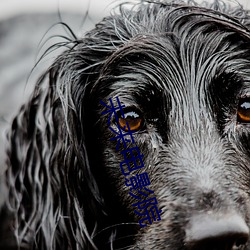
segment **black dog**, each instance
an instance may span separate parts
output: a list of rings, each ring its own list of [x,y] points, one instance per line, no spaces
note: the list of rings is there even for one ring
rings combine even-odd
[[[21,109],[14,121],[9,135],[8,166],[6,177],[9,190],[9,199],[2,211],[2,248],[23,249],[155,249],[159,250],[202,249],[249,249],[250,200],[250,19],[247,12],[238,7],[234,8],[216,1],[211,6],[199,7],[189,1],[189,6],[183,2],[167,4],[143,2],[129,10],[122,6],[117,13],[105,19],[83,38],[72,41],[69,48],[58,58],[39,81],[31,99]],[[125,178],[138,175],[146,171],[151,183],[147,188],[155,193],[148,192],[145,199],[156,197],[160,221],[150,216],[152,223],[142,227],[138,223],[143,217],[135,213],[134,204],[139,201],[129,194],[130,188],[125,185]],[[144,168],[137,169],[124,177],[119,164],[125,159],[120,151],[124,150],[124,146],[116,140],[111,140],[114,136],[111,129],[115,131],[127,121],[133,134],[134,142],[143,156]],[[107,110],[99,101],[109,105],[112,99],[117,106],[117,96],[124,107],[124,117],[118,112],[119,117],[111,116],[110,125],[107,125],[109,114],[103,115]],[[127,147],[135,146],[130,142]]]

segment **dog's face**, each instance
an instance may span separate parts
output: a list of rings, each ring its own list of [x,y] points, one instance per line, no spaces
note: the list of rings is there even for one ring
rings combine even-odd
[[[73,42],[74,46],[59,57],[40,82],[31,100],[13,122],[9,155],[7,178],[10,189],[10,202],[14,208],[16,233],[21,239],[19,245],[29,248],[36,245],[40,249],[95,249],[94,244],[100,249],[155,249],[159,250],[250,249],[249,239],[250,213],[250,166],[250,36],[247,13],[240,9],[224,10],[228,15],[215,10],[176,4],[143,3],[129,11],[125,11],[104,20],[84,38]],[[124,159],[125,146],[112,138],[119,127],[123,128],[127,122],[133,134],[134,143],[127,143],[128,149],[137,146],[143,157],[144,167],[132,171],[127,175],[123,174],[120,164]],[[144,217],[135,212],[135,202],[156,197],[161,220],[157,221],[151,214],[152,223],[140,228],[139,221]],[[147,172],[151,184],[147,188],[152,191],[145,196],[125,185],[127,179]],[[123,108],[124,116],[119,111],[117,120],[113,115],[108,126],[109,114],[103,115],[106,109],[99,101],[109,105],[112,99],[117,106],[117,96]],[[216,3],[212,6],[223,11],[223,6]],[[239,19],[229,17],[235,13],[240,15]]]
[[[105,116],[101,114],[105,109],[98,101],[109,104],[109,97],[116,102],[116,96],[124,107],[125,120],[121,115],[118,122],[113,116],[110,126],[115,130],[127,121],[135,132],[133,136],[136,144],[144,156],[144,168],[131,172],[130,177],[143,172],[147,172],[151,183],[149,187],[157,198],[159,209],[162,209],[161,220],[142,228],[138,227],[136,233],[130,233],[136,242],[127,249],[191,249],[241,249],[248,240],[250,203],[249,190],[250,171],[249,167],[250,97],[250,46],[249,33],[232,20],[221,17],[216,13],[193,8],[174,10],[170,13],[162,8],[156,9],[161,13],[156,17],[149,16],[150,24],[140,19],[135,34],[112,54],[104,66],[102,74],[95,85],[98,107],[97,123],[93,131],[100,131],[98,139],[102,143],[101,152],[104,168],[112,183],[109,194],[116,193],[132,218],[133,223],[143,218],[134,213],[135,207],[131,206],[139,201],[129,195],[129,188],[125,184],[125,177],[121,172],[120,163],[125,160],[121,152],[124,148],[122,144],[117,151],[117,140],[109,141],[115,136],[107,125],[109,114]],[[142,21],[148,29],[141,30]],[[128,147],[133,147],[132,142]]]

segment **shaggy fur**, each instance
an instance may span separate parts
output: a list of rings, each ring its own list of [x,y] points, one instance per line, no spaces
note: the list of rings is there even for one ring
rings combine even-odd
[[[38,82],[32,97],[22,108],[14,120],[9,134],[8,167],[6,177],[9,195],[2,213],[2,248],[27,249],[130,249],[184,250],[188,248],[187,228],[193,216],[201,214],[237,214],[250,226],[250,173],[249,169],[250,155],[250,124],[238,121],[237,114],[238,104],[250,96],[250,17],[240,6],[233,8],[219,1],[199,7],[192,1],[175,3],[143,2],[132,7],[121,6],[117,12],[106,18],[82,38],[77,38],[68,44],[68,49],[59,56]],[[144,157],[145,168],[137,172],[146,171],[151,181],[151,187],[158,202],[158,208],[162,209],[161,220],[141,229],[138,223],[140,217],[136,216],[132,204],[136,202],[129,194],[119,164],[124,159],[116,149],[116,141],[109,141],[113,136],[107,125],[108,116],[100,115],[105,110],[100,101],[107,103],[110,98],[119,97],[121,103],[141,116],[144,121],[143,127],[134,134],[135,143]],[[246,236],[241,249],[250,249]],[[237,249],[223,246],[212,249]],[[117,126],[112,119],[111,126]]]

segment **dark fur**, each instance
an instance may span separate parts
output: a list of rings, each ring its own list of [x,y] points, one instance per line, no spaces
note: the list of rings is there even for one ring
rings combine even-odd
[[[128,10],[122,6],[119,12],[105,19],[83,38],[79,38],[71,42],[71,47],[58,57],[38,83],[31,99],[23,107],[13,122],[9,138],[7,181],[9,190],[9,200],[2,218],[9,214],[7,225],[11,229],[3,231],[8,235],[2,234],[2,245],[17,244],[23,249],[185,249],[185,229],[193,215],[210,211],[219,213],[238,212],[250,226],[249,190],[250,184],[250,125],[237,123],[236,113],[239,99],[250,92],[250,23],[248,13],[239,7],[233,8],[217,1],[206,8],[198,7],[191,1],[187,4],[179,1],[178,4],[142,3]],[[108,104],[108,98],[118,97],[123,104],[141,112],[145,120],[145,128],[134,135],[135,142],[144,156],[145,171],[150,175],[151,187],[158,200],[158,208],[163,210],[160,221],[141,229],[138,223],[140,218],[135,216],[132,205],[135,201],[129,196],[119,164],[122,160],[121,153],[116,151],[116,142],[110,140],[113,136],[107,125],[107,116],[102,116],[103,107],[100,100]],[[12,231],[16,238],[11,237]]]

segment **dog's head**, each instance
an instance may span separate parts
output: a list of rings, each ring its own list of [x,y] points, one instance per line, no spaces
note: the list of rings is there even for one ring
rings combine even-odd
[[[41,80],[30,102],[22,109],[22,113],[14,120],[10,138],[12,143],[9,155],[10,169],[7,173],[9,182],[11,202],[16,214],[16,226],[25,245],[29,240],[40,247],[60,246],[84,249],[100,248],[107,249],[122,247],[126,249],[237,249],[247,244],[250,224],[250,196],[249,192],[250,182],[249,160],[250,154],[250,45],[249,16],[241,9],[231,9],[216,2],[208,9],[184,4],[142,3],[129,10],[121,8],[119,13],[105,19],[83,38],[73,42],[73,46],[59,57]],[[125,146],[112,138],[119,127],[123,127],[127,121],[133,134],[134,143],[127,143],[128,149],[137,146],[143,157],[144,166],[124,175],[120,163],[124,161]],[[140,228],[138,222],[144,217],[136,213],[133,204],[156,196],[161,219],[157,221],[151,216],[152,223]],[[126,180],[144,173],[148,174],[151,184],[147,188],[154,192],[147,192],[147,197],[133,190],[138,199],[131,195],[129,186],[125,185]],[[106,108],[100,101],[108,105],[112,99],[117,106],[117,96],[123,108],[124,116],[118,112],[118,120],[113,116],[108,121],[109,113],[104,115]]]

